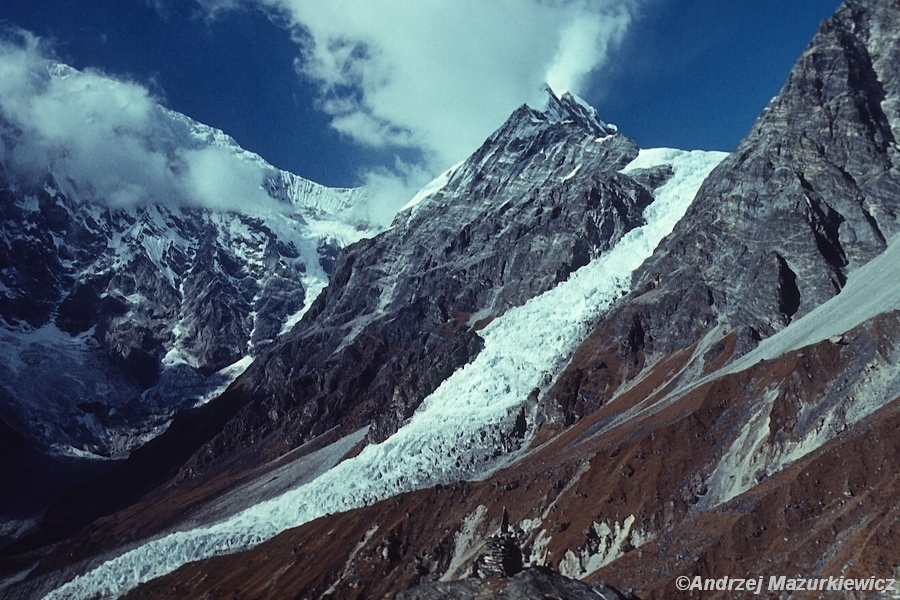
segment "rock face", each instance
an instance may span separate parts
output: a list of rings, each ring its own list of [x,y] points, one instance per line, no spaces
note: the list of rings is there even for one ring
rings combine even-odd
[[[707,179],[683,220],[634,277],[633,292],[621,307],[600,324],[588,351],[597,361],[623,360],[621,369],[595,370],[596,376],[573,369],[561,385],[583,389],[587,395],[608,396],[610,377],[617,380],[634,376],[634,361],[654,360],[693,344],[714,327],[738,333],[736,352],[742,354],[841,291],[849,273],[884,250],[889,239],[900,231],[900,156],[896,136],[900,129],[900,47],[893,33],[900,25],[900,15],[894,2],[865,3],[848,2],[827,22],[797,62],[780,94],[770,102],[747,136]],[[559,398],[568,419],[593,408]]]
[[[848,273],[884,250],[887,241],[900,230],[900,164],[896,136],[900,128],[900,45],[893,33],[900,24],[896,7],[887,1],[868,6],[850,2],[825,24],[799,60],[780,94],[767,107],[745,139],[706,181],[691,209],[665,246],[643,269],[636,282],[639,293],[659,277],[655,296],[683,295],[707,299],[706,306],[667,313],[667,322],[721,323],[729,328],[746,327],[750,338],[767,337],[842,290]],[[697,336],[683,337],[657,319],[645,326],[649,352],[666,353],[693,340]]]
[[[356,230],[348,211],[363,198],[357,190],[328,189],[271,167],[223,134],[156,105],[154,138],[145,142],[167,156],[193,152],[214,152],[229,156],[259,177],[257,192],[242,212],[205,208],[190,199],[158,198],[130,205],[117,204],[71,183],[52,161],[41,175],[24,171],[10,158],[26,134],[0,114],[4,161],[0,168],[0,357],[0,416],[39,448],[55,452],[121,457],[157,433],[179,408],[189,406],[228,379],[213,374],[245,357],[256,355],[269,347],[290,319],[294,321],[328,280],[334,249],[367,235],[365,229]],[[34,77],[74,77],[76,72],[52,65]],[[128,187],[130,173],[119,173],[121,187]]]
[[[497,316],[548,289],[616,243],[627,232],[642,222],[642,210],[653,200],[650,189],[618,171],[637,156],[636,144],[596,118],[596,114],[569,95],[558,98],[548,93],[548,105],[542,112],[524,105],[470,158],[433,182],[398,215],[389,231],[350,247],[337,259],[331,284],[297,327],[249,369],[228,393],[242,396],[246,405],[213,444],[216,454],[247,436],[242,431],[252,431],[254,440],[268,437],[274,447],[291,448],[335,426],[347,432],[370,425],[370,438],[378,441],[393,433],[431,392],[456,369],[469,362],[480,349],[479,328]]]

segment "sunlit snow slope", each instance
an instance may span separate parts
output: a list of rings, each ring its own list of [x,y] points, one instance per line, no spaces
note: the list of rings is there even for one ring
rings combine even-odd
[[[624,172],[660,164],[671,164],[675,175],[656,192],[656,200],[645,212],[646,225],[631,231],[611,250],[574,273],[567,281],[498,318],[482,331],[486,346],[476,359],[444,382],[423,404],[408,423],[383,443],[366,447],[357,457],[347,460],[310,483],[211,526],[167,535],[123,554],[55,590],[47,598],[80,598],[100,594],[121,594],[140,583],[172,571],[187,562],[251,547],[281,532],[325,514],[351,509],[406,491],[453,480],[482,477],[502,464],[504,453],[514,449],[508,441],[520,411],[534,409],[528,399],[533,389],[546,387],[588,329],[589,323],[629,289],[631,273],[646,259],[684,213],[704,178],[724,157],[723,153],[657,149],[644,151]]]

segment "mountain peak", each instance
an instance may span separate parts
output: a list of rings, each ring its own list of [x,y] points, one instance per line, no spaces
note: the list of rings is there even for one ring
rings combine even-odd
[[[559,97],[548,84],[544,86],[546,94],[543,105],[539,109],[549,122],[575,122],[598,136],[605,136],[617,133],[617,126],[606,123],[599,118],[596,110],[579,97],[567,91]]]

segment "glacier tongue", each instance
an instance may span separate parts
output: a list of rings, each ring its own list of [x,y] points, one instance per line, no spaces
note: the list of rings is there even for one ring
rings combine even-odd
[[[684,214],[705,176],[725,157],[724,153],[646,150],[626,170],[670,163],[675,175],[656,191],[656,200],[645,212],[646,224],[628,233],[615,247],[576,272],[553,289],[504,314],[483,330],[485,348],[470,364],[458,370],[424,401],[410,421],[384,442],[366,447],[360,454],[340,464],[308,484],[250,508],[211,526],[169,534],[126,552],[51,592],[47,598],[80,598],[123,593],[141,583],[170,572],[188,562],[252,547],[291,527],[295,527],[323,515],[365,505],[404,491],[464,478],[478,478],[503,465],[504,454],[516,448],[508,441],[520,410],[525,409],[532,390],[546,387],[587,329],[589,322],[629,290],[631,275]]]

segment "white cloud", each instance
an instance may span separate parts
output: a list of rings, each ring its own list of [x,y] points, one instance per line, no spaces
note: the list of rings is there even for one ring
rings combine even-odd
[[[610,50],[620,43],[631,21],[631,16],[624,6],[616,5],[597,13],[587,13],[571,21],[560,34],[557,51],[547,73],[546,82],[558,95],[569,91],[578,94],[587,75],[599,65],[605,64],[608,59]]]
[[[641,0],[431,0],[420,2],[404,0],[329,0],[325,3],[306,0],[199,0],[214,17],[238,7],[262,8],[290,27],[299,46],[298,71],[319,86],[321,109],[332,117],[332,126],[360,145],[378,148],[410,149],[421,153],[421,182],[404,174],[399,178],[414,187],[468,155],[522,102],[540,103],[545,82],[577,94],[590,74],[601,68],[624,35]],[[386,176],[381,170],[372,177],[383,181]],[[409,198],[398,198],[398,207]]]
[[[219,209],[253,212],[273,209],[274,203],[261,188],[265,172],[261,163],[232,149],[207,145],[185,121],[175,119],[162,108],[144,85],[112,78],[96,71],[78,71],[53,62],[47,49],[34,35],[19,30],[6,32],[0,43],[0,156],[12,180],[39,182],[50,173],[65,193],[75,199],[104,202],[117,206],[151,202],[199,205]]]
[[[206,207],[218,210],[240,210],[245,211],[249,208],[248,201],[267,207],[273,204],[260,187],[263,177],[263,173],[259,165],[236,158],[233,152],[226,148],[211,146],[200,149],[184,151],[182,155],[188,166],[183,183],[191,198],[199,198]]]
[[[395,152],[405,158],[387,166],[361,165],[360,177],[377,199],[373,211],[383,216],[400,207],[437,173],[468,156],[521,103],[541,104],[545,81],[558,91],[579,93],[591,75],[604,66],[627,30],[641,0],[429,0],[424,2],[351,0],[198,0],[213,17],[242,8],[260,8],[291,31],[298,45],[297,71],[318,86],[320,109],[330,117],[332,127],[358,145]],[[198,154],[159,141],[160,109],[145,85],[114,79],[93,71],[47,77],[47,54],[36,38],[20,32],[16,41],[0,41],[0,99],[4,116],[24,132],[15,148],[0,148],[19,169],[43,169],[49,160],[77,193],[121,204],[150,200],[193,202],[244,209],[254,192],[229,176],[250,171],[257,167],[225,152]],[[170,4],[164,0],[143,0],[161,12]],[[206,183],[197,173],[216,174]]]
[[[432,176],[422,165],[396,160],[391,168],[383,167],[377,167],[366,170],[362,176],[362,184],[367,191],[367,202],[355,208],[356,212],[354,216],[370,222],[388,225],[402,205],[398,206],[399,200],[404,199],[409,200]]]

